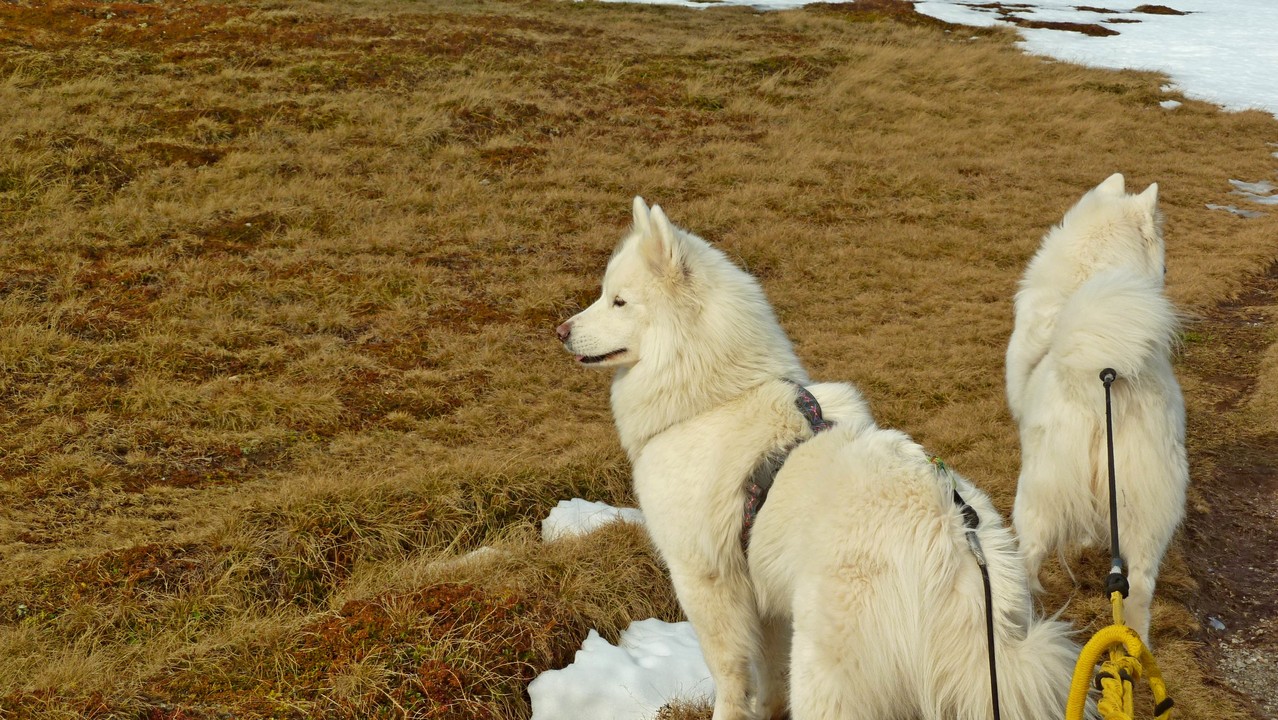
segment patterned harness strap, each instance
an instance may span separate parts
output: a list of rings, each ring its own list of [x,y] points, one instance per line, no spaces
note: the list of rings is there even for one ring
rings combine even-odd
[[[760,465],[747,481],[745,488],[746,496],[741,534],[742,551],[747,554],[751,529],[774,481],[777,474],[791,451],[800,444],[801,440],[793,443],[779,453],[766,457]],[[815,397],[800,384],[791,380],[787,380],[796,390],[795,406],[807,421],[814,434],[830,429],[835,424],[823,417],[821,408]]]

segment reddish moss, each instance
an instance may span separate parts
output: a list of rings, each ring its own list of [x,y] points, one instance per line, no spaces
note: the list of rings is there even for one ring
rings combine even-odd
[[[16,692],[0,697],[0,716],[6,720],[32,720],[54,716],[71,716],[87,720],[94,720],[119,717],[121,708],[116,707],[101,693],[96,691],[81,697],[66,697],[65,694],[49,690],[42,690],[34,692]]]
[[[412,716],[432,720],[470,720],[502,717],[512,698],[522,698],[524,686],[536,675],[536,661],[548,658],[549,639],[564,631],[544,606],[508,594],[488,592],[469,585],[436,585],[406,594],[384,596],[370,600],[349,602],[334,616],[307,627],[305,643],[293,655],[300,673],[317,687],[377,652],[395,678],[389,691],[390,699]],[[364,717],[387,699],[370,693],[367,697],[349,698],[338,710],[339,716]]]
[[[1011,17],[1010,20],[1020,27],[1058,30],[1075,32],[1094,37],[1101,37],[1119,35],[1118,31],[1093,23],[1056,22],[1052,21],[1035,21]]]
[[[845,15],[856,22],[872,22],[893,21],[908,25],[916,25],[938,27],[953,27],[951,24],[917,12],[914,2],[907,0],[856,0],[855,2],[823,3],[808,6],[814,12],[830,12]]]
[[[282,216],[268,211],[250,214],[216,219],[190,231],[204,241],[203,250],[208,251],[241,254],[254,250],[266,236],[283,231],[288,227],[288,221]]]
[[[98,301],[85,308],[68,311],[58,319],[57,325],[60,330],[79,339],[97,342],[113,342],[134,336],[139,307]]]
[[[108,342],[132,336],[138,325],[150,319],[153,304],[162,293],[162,283],[159,274],[130,268],[120,269],[101,260],[95,260],[79,271],[76,276],[77,287],[88,302],[81,308],[77,308],[61,316],[58,320],[59,329],[81,339],[99,342]]]
[[[214,444],[194,446],[171,440],[163,447],[160,461],[134,468],[121,467],[118,478],[125,492],[141,492],[150,487],[187,487],[235,484],[259,474],[264,469],[277,463],[285,454],[286,448],[279,445],[262,445],[248,452],[234,444]]]
[[[162,42],[173,43],[193,41],[216,35],[221,31],[213,30],[232,17],[245,17],[253,11],[249,8],[220,5],[207,5],[181,0],[159,4],[96,2],[85,0],[32,1],[20,5],[0,4],[0,39],[20,39],[31,43],[40,49],[50,49],[88,40],[124,45],[144,46]]]
[[[540,163],[541,150],[531,145],[515,145],[517,146],[485,149],[480,152],[480,158],[491,170],[499,172],[526,171],[536,168]]]
[[[429,308],[429,320],[433,325],[457,332],[472,332],[488,325],[513,322],[517,317],[507,309],[481,299],[466,297],[453,303],[436,305]]]
[[[989,9],[998,12],[1002,19],[1020,27],[1078,32],[1086,35],[1100,37],[1120,34],[1118,32],[1098,24],[1032,20],[1013,14],[1024,9],[1021,5],[992,2],[971,6],[976,8]]]
[[[217,148],[203,147],[196,147],[164,142],[152,141],[141,144],[138,148],[163,164],[170,165],[182,164],[191,167],[198,167],[212,165],[222,158],[226,151]]]
[[[28,296],[31,301],[40,302],[48,299],[48,288],[55,280],[58,274],[56,266],[48,260],[21,260],[14,262],[0,272],[0,298],[5,298],[15,294]]]
[[[413,333],[400,336],[375,339],[359,344],[358,349],[363,353],[396,370],[406,370],[435,367],[440,364],[434,359],[435,354],[434,345],[429,336],[429,331],[424,328]]]
[[[503,104],[456,108],[453,112],[454,120],[453,131],[458,137],[467,141],[477,143],[503,133],[534,127],[536,122],[544,116],[540,107],[534,104],[522,102],[508,102]]]
[[[203,147],[202,143],[196,142],[199,131],[197,123],[212,121],[217,124],[220,139],[228,140],[259,130],[266,124],[291,126],[313,131],[331,127],[344,118],[340,111],[290,99],[267,101],[260,105],[247,104],[241,108],[220,105],[185,107],[163,107],[150,103],[141,103],[131,108],[138,114],[138,123],[153,134],[172,136],[184,136],[197,146],[192,151],[225,153],[223,149]],[[160,146],[152,154],[165,151]],[[145,143],[141,150],[149,150]]]
[[[1153,5],[1145,4],[1134,7],[1131,12],[1138,13],[1165,15],[1187,15],[1187,12],[1181,11],[1162,5]]]
[[[122,606],[126,603],[135,604],[147,595],[174,595],[186,592],[208,578],[220,561],[223,548],[191,543],[176,544],[154,543],[104,552],[96,556],[74,562],[61,569],[23,580],[19,585],[0,585],[0,623],[56,617],[76,603],[92,603]],[[60,698],[69,702],[75,700],[75,694]],[[34,702],[36,698],[28,697],[25,701]]]
[[[182,707],[155,707],[146,709],[142,717],[146,720],[202,720],[208,716],[204,713],[192,713]]]
[[[174,593],[190,585],[204,574],[207,547],[191,543],[178,544],[147,544],[107,552],[90,559],[77,562],[68,569],[68,576],[74,588],[73,596],[113,594],[131,596],[143,591]]]
[[[44,169],[44,177],[68,180],[76,190],[89,193],[117,191],[136,176],[136,167],[112,145],[100,139],[77,133],[64,133],[42,138],[46,147],[52,150],[55,161]]]

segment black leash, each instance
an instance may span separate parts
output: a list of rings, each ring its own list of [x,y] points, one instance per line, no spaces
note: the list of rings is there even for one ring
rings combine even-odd
[[[991,582],[985,556],[977,534],[979,523],[979,517],[975,509],[965,502],[955,488],[953,495],[963,514],[967,540],[980,568],[984,587],[987,652],[991,685],[991,698],[994,720],[1000,720],[1000,711],[995,650],[995,641],[993,619]]]
[[[1106,400],[1106,431],[1108,462],[1108,476],[1111,546],[1111,568],[1105,582],[1106,596],[1111,597],[1114,592],[1120,593],[1125,600],[1129,594],[1129,583],[1126,574],[1126,564],[1121,555],[1118,526],[1116,490],[1116,481],[1111,392],[1111,385],[1117,379],[1116,371],[1111,368],[1103,369],[1099,376],[1104,385]],[[1173,707],[1174,701],[1169,695],[1154,707],[1154,717],[1161,717]],[[1127,684],[1129,693],[1135,680],[1122,670],[1118,679]],[[1104,690],[1100,680],[1105,674],[1099,672],[1094,682],[1098,690]]]
[[[951,476],[953,500],[961,511],[964,521],[966,539],[981,571],[984,589],[987,644],[987,654],[991,686],[991,698],[994,720],[1001,720],[999,700],[992,601],[992,588],[986,558],[977,533],[980,521],[977,511],[964,500],[957,490],[957,484]],[[939,458],[933,457],[932,462],[948,475],[950,470]]]
[[[1111,386],[1116,378],[1116,371],[1107,367],[1099,373],[1105,389],[1106,415],[1106,433],[1108,456],[1108,475],[1111,551],[1111,568],[1106,580],[1106,595],[1110,596],[1115,591],[1120,592],[1123,598],[1127,598],[1129,593],[1129,584],[1126,575],[1126,564],[1121,555],[1119,537],[1117,510],[1115,462],[1113,438],[1113,427],[1111,397]]]

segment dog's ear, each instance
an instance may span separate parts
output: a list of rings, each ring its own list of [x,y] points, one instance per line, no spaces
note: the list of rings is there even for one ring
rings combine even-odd
[[[644,199],[640,196],[636,196],[633,200],[632,204],[633,224],[633,230],[643,235],[648,235],[651,231],[651,226],[649,218],[649,209]]]
[[[658,276],[664,276],[673,271],[682,272],[684,265],[684,249],[677,231],[658,205],[654,205],[649,214],[650,232],[645,233],[642,249],[645,258]]]
[[[1149,210],[1151,214],[1156,210],[1157,206],[1159,189],[1157,183],[1152,183],[1142,192],[1136,198]]]
[[[1097,190],[1105,193],[1116,195],[1122,195],[1125,191],[1125,181],[1124,176],[1120,173],[1114,173],[1096,187]]]
[[[1162,266],[1165,275],[1165,264],[1163,243],[1160,230],[1162,223],[1162,215],[1158,208],[1158,183],[1153,183],[1133,199],[1142,214],[1142,222],[1141,232],[1149,247],[1152,254],[1152,260],[1156,266]]]

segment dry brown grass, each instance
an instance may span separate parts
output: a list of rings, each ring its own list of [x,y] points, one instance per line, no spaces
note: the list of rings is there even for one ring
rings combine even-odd
[[[1227,178],[1269,176],[1278,123],[1262,113],[1223,114],[1199,102],[1165,113],[1157,75],[1092,71],[1021,56],[1005,34],[946,28],[887,2],[765,14],[548,2],[362,4],[30,1],[0,7],[0,533],[0,715],[18,717],[455,717],[526,717],[523,684],[533,672],[564,663],[591,625],[612,636],[634,618],[678,614],[665,580],[641,534],[629,528],[542,548],[534,524],[561,498],[630,502],[628,470],[610,422],[605,377],[573,369],[549,329],[591,299],[633,194],[644,193],[760,276],[814,376],[859,383],[883,423],[906,429],[1010,506],[1019,459],[1001,389],[1014,283],[1042,233],[1081,192],[1114,171],[1164,187],[1171,292],[1184,307],[1205,311],[1278,254],[1275,217],[1246,221],[1202,207],[1226,199]],[[1176,549],[1167,563],[1154,634],[1185,718],[1241,716],[1198,659],[1190,557]],[[1066,616],[1088,630],[1103,616],[1090,564]],[[1059,576],[1049,606],[1074,592]],[[449,561],[487,544],[500,554]],[[1210,422],[1196,399],[1190,424]]]

